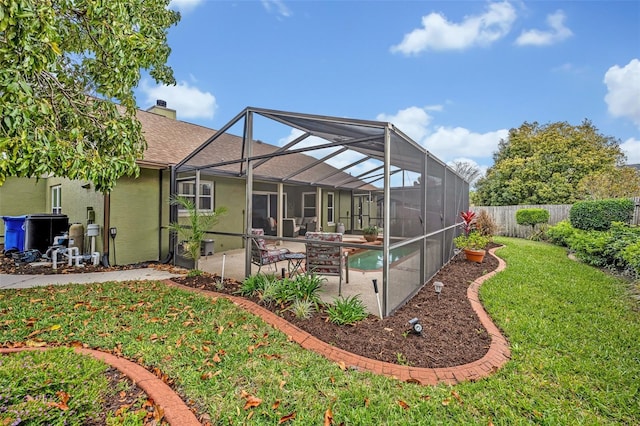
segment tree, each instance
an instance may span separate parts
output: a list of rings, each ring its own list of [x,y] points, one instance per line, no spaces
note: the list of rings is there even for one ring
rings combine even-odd
[[[584,177],[594,173],[610,171],[623,164],[625,157],[619,146],[619,140],[600,134],[590,121],[586,120],[576,127],[564,122],[559,122],[542,125],[526,122],[517,129],[511,129],[507,139],[499,142],[498,151],[494,153],[494,164],[476,184],[476,199],[480,205],[555,204],[572,203],[584,197],[578,186]]]
[[[122,175],[137,175],[138,169],[135,160],[141,158],[146,147],[139,123],[135,117],[136,107],[133,90],[139,83],[141,70],[146,70],[158,83],[175,84],[172,71],[166,64],[170,50],[167,44],[167,29],[179,21],[179,13],[167,9],[169,0],[98,1],[94,0],[0,0],[0,129],[0,186],[8,176],[35,177],[51,174],[62,177],[92,181],[98,190],[109,191]]]
[[[619,167],[612,170],[600,171],[587,175],[580,183],[579,188],[585,195],[586,199],[598,200],[616,198],[632,197],[640,195],[640,172],[634,168],[630,167]]]
[[[481,171],[477,164],[473,163],[474,162],[456,160],[450,164],[451,168],[456,172],[463,178],[472,186],[475,182],[481,175]]]

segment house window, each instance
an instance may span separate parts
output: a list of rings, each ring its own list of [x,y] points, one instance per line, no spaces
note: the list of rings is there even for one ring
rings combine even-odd
[[[205,181],[201,181],[199,184],[199,190],[196,194],[196,184],[194,180],[178,181],[178,196],[188,199],[195,204],[198,210],[203,211],[213,211],[213,182]],[[179,212],[184,212],[186,211],[180,208]]]
[[[51,186],[51,199],[52,213],[55,214],[61,214],[62,212],[61,197],[61,185]]]
[[[328,194],[327,192],[327,221],[329,224],[333,224],[335,222],[334,217],[334,194],[333,192],[329,192]]]
[[[303,193],[303,217],[312,217],[316,216],[316,192],[309,192],[307,193]]]

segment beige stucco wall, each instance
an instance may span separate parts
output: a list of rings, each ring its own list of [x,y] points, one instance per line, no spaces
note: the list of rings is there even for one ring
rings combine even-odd
[[[228,233],[236,233],[240,234],[243,232],[245,219],[246,187],[244,179],[238,179],[219,177],[206,176],[202,175],[201,181],[206,181],[213,182],[214,208],[226,207],[227,213],[219,219],[218,224],[213,226],[210,231],[216,231]],[[243,241],[241,237],[223,235],[209,234],[205,238],[215,240],[214,247],[215,252],[219,252],[231,250],[243,247]],[[180,223],[186,223],[187,218],[181,215],[179,218]],[[164,231],[162,235],[167,235]]]
[[[79,223],[83,225],[84,233],[86,233],[88,222],[88,217],[87,212],[88,208],[93,208],[95,219],[94,223],[98,224],[102,227],[104,215],[103,211],[104,203],[102,193],[95,191],[94,185],[84,181],[70,180],[66,178],[51,177],[46,180],[46,211],[51,213],[52,209],[51,188],[57,185],[61,185],[61,201],[62,213],[68,216],[70,225],[75,223]],[[102,234],[96,238],[96,251],[103,251]],[[90,250],[90,244],[88,238],[84,243],[84,247],[82,251],[88,253]],[[88,184],[89,188],[81,187]]]
[[[15,178],[9,177],[0,188],[0,216],[17,216],[29,214],[50,212],[46,208],[46,192],[47,190],[46,179],[41,179]],[[4,221],[0,220],[0,243],[4,243]]]
[[[160,174],[159,170],[141,169],[139,178],[126,177],[119,180],[110,195],[110,227],[117,227],[117,234],[115,241],[115,257],[113,245],[110,241],[110,264],[126,264],[147,261],[159,260],[159,238],[158,233],[160,226],[159,212],[160,198]]]

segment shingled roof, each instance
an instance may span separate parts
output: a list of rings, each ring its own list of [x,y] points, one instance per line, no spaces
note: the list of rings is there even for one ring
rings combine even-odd
[[[141,167],[162,168],[177,164],[217,133],[217,131],[206,127],[170,118],[151,112],[139,110],[136,115],[142,126],[142,130],[148,146],[142,159],[137,160]],[[317,158],[301,153],[290,154],[290,155],[273,158],[254,169],[254,177],[263,180],[280,181],[287,177],[286,182],[293,184],[312,184],[318,177],[331,175],[330,182],[340,182],[350,180],[350,187],[363,187],[363,189],[375,189],[375,188],[326,163],[317,164],[313,167],[298,174],[296,172],[317,162]],[[197,162],[201,164],[216,164],[241,159],[243,142],[242,138],[225,132],[217,138],[211,148],[199,154]],[[242,163],[234,163],[211,168],[210,173],[234,176],[242,176]],[[279,147],[259,141],[253,141],[253,155],[266,155],[277,151]]]
[[[213,129],[182,121],[169,118],[155,113],[139,110],[136,115],[142,126],[142,130],[148,146],[143,158],[138,161],[140,166],[163,167],[177,164],[209,138],[217,132]]]

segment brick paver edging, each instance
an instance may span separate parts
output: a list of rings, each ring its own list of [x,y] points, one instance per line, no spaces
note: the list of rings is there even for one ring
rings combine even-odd
[[[128,377],[150,397],[164,412],[164,418],[171,426],[202,426],[193,413],[184,402],[167,384],[143,367],[125,359],[111,354],[96,350],[83,348],[74,348],[77,353],[83,354],[91,356],[108,364],[115,368]],[[25,350],[45,350],[51,348],[44,347],[40,348],[0,348],[0,354],[5,354],[17,352]]]
[[[488,352],[480,359],[470,363],[453,367],[439,368],[423,368],[399,365],[375,360],[351,353],[326,343],[295,326],[268,310],[246,299],[225,294],[184,286],[169,280],[164,280],[167,284],[210,297],[224,297],[229,299],[235,304],[260,317],[267,323],[283,332],[304,348],[318,353],[335,362],[342,363],[346,366],[407,381],[418,382],[424,385],[435,385],[439,383],[454,384],[469,380],[476,380],[488,376],[496,371],[510,359],[510,351],[508,343],[484,309],[479,299],[478,291],[482,283],[497,273],[505,269],[506,263],[494,254],[498,247],[488,252],[500,261],[497,269],[475,280],[468,289],[467,296],[474,310],[491,338],[491,342]]]

